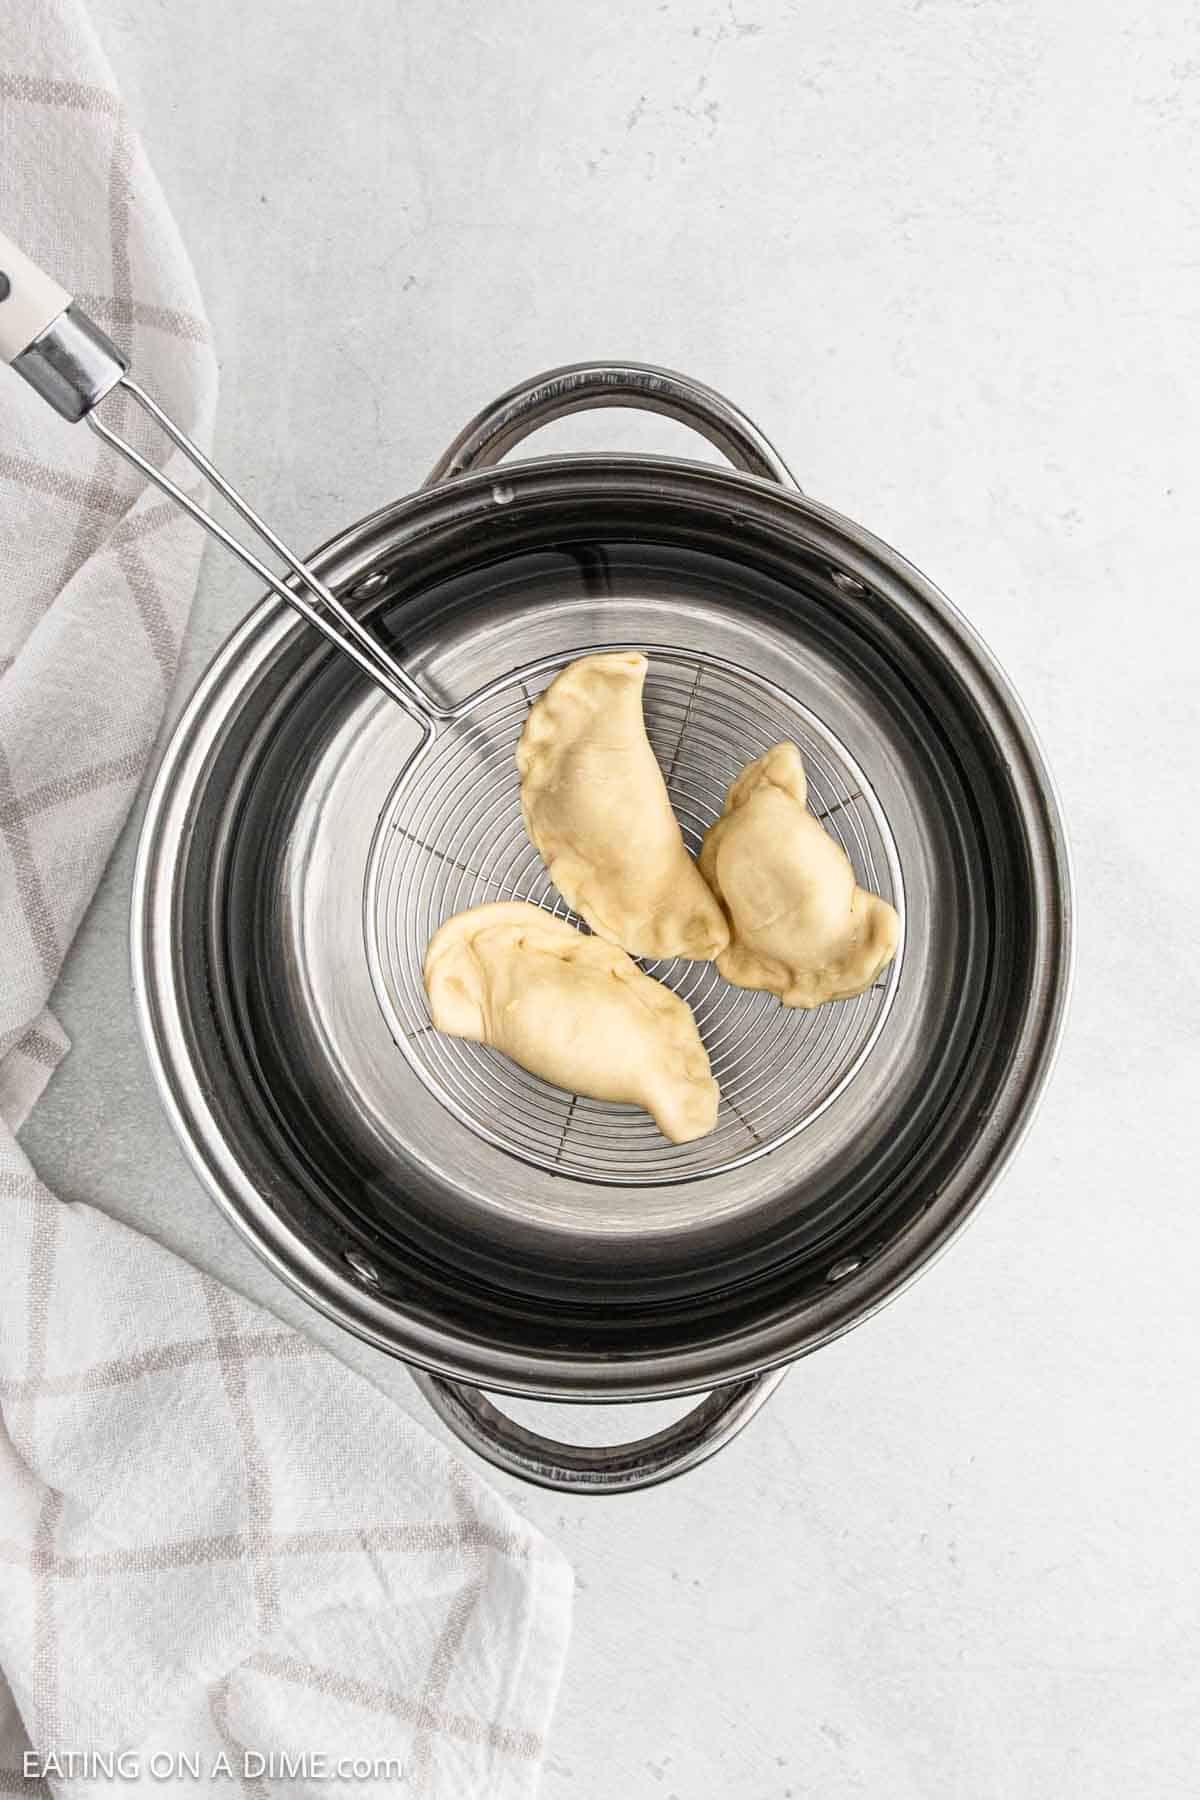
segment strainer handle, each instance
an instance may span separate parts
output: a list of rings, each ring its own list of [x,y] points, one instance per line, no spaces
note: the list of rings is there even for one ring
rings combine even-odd
[[[786,1365],[715,1389],[680,1419],[648,1437],[611,1446],[574,1445],[535,1433],[500,1412],[480,1390],[417,1368],[410,1371],[419,1388],[447,1427],[477,1454],[505,1472],[546,1488],[582,1494],[617,1494],[657,1484],[693,1468],[730,1442],[771,1396],[787,1372]]]
[[[492,403],[465,427],[432,470],[426,485],[500,462],[506,453],[535,430],[567,415],[590,409],[628,406],[669,417],[690,427],[718,448],[739,471],[766,478],[798,492],[800,487],[777,452],[748,416],[716,391],[681,373],[641,363],[582,363],[556,368],[515,386]]]

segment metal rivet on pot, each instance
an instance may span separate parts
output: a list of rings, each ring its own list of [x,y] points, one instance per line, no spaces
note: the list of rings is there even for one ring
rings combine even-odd
[[[851,1257],[840,1260],[829,1269],[826,1278],[828,1282],[833,1283],[840,1281],[858,1270],[861,1266],[862,1258]]]
[[[831,576],[834,583],[842,592],[856,598],[866,598],[869,594],[870,590],[861,580],[838,569],[831,569]]]
[[[377,1267],[356,1250],[351,1249],[344,1252],[344,1260],[360,1279],[372,1287],[379,1287],[382,1279]]]
[[[354,587],[351,591],[352,598],[359,599],[367,598],[376,593],[386,584],[387,576],[383,571],[377,571],[367,576]]]

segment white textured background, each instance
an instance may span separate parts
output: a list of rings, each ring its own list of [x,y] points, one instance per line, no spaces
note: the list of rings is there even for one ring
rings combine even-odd
[[[606,354],[672,363],[731,393],[776,440],[806,487],[893,541],[956,598],[1008,667],[1042,732],[1075,837],[1080,901],[1079,985],[1065,1054],[1029,1145],[970,1233],[890,1312],[796,1369],[767,1413],[719,1459],[669,1488],[606,1504],[521,1492],[520,1504],[568,1550],[581,1574],[576,1636],[546,1783],[547,1800],[852,1800],[1156,1800],[1200,1793],[1200,1403],[1200,981],[1196,954],[1200,396],[1200,12],[1175,0],[916,0],[404,1],[92,0],[96,21],[198,266],[224,362],[218,454],[283,531],[304,546],[416,483],[450,435],[496,390],[553,363]],[[130,833],[72,953],[56,1005],[76,1044],[24,1139],[54,1189],[96,1199],[332,1343],[419,1412],[405,1374],[301,1311],[221,1223],[185,1168],[151,1092],[129,1005],[125,939]],[[253,593],[212,554],[184,664],[190,682]],[[686,447],[673,427],[590,417],[538,443]]]

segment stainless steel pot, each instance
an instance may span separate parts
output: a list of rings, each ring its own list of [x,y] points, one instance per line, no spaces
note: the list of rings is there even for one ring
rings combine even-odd
[[[678,1474],[729,1440],[775,1387],[786,1364],[860,1322],[914,1278],[965,1223],[1021,1138],[1048,1075],[1062,1025],[1071,965],[1071,882],[1059,808],[1027,718],[996,663],[947,600],[903,558],[857,525],[802,495],[763,435],[728,402],[686,378],[634,364],[560,369],[504,395],[461,435],[420,492],[351,527],[312,560],[446,715],[483,687],[496,695],[412,764],[419,727],[273,598],[263,602],[219,651],[174,731],[151,794],[135,874],[131,944],[139,1017],[167,1111],[201,1178],[227,1215],[283,1278],[346,1328],[407,1362],[441,1417],[483,1456],[525,1478],[581,1491],[616,1491]],[[672,1151],[634,1111],[571,1101],[488,1052],[432,1033],[419,989],[419,953],[441,917],[480,900],[517,895],[565,912],[520,829],[511,749],[530,698],[566,659],[616,643],[648,650],[647,723],[693,848],[743,763],[782,736],[801,744],[816,806],[866,881],[901,906],[905,938],[896,966],[868,995],[805,1015],[726,986],[706,964],[655,969],[694,1005],[727,1101],[713,1139]],[[592,455],[493,465],[539,424],[589,406],[637,405],[687,421],[727,454],[735,470],[670,459]],[[579,1402],[714,1391],[684,1419],[640,1443],[601,1450],[556,1443],[523,1430],[484,1399],[482,1389]]]

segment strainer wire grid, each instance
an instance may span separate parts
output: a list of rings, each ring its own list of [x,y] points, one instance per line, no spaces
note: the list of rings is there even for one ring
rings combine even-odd
[[[671,1146],[643,1110],[572,1096],[527,1072],[491,1047],[441,1034],[431,1023],[421,972],[426,947],[438,926],[453,914],[488,901],[522,899],[587,931],[554,887],[521,821],[515,748],[530,707],[558,670],[581,655],[640,648],[650,657],[643,702],[647,729],[690,853],[721,812],[729,785],[745,765],[785,738],[798,744],[808,777],[810,809],[845,849],[860,884],[890,900],[903,917],[903,885],[895,845],[878,801],[853,758],[812,713],[766,678],[714,654],[667,645],[603,644],[530,663],[453,708],[449,719],[412,752],[377,821],[364,888],[364,933],[372,980],[393,1040],[420,1081],[463,1125],[507,1154],[550,1174],[604,1185],[657,1186],[716,1177],[762,1157],[812,1124],[851,1083],[880,1035],[897,991],[903,950],[866,993],[807,1012],[783,1007],[774,995],[733,987],[708,963],[640,960],[640,966],[691,1005],[722,1095],[714,1132],[688,1145]]]

